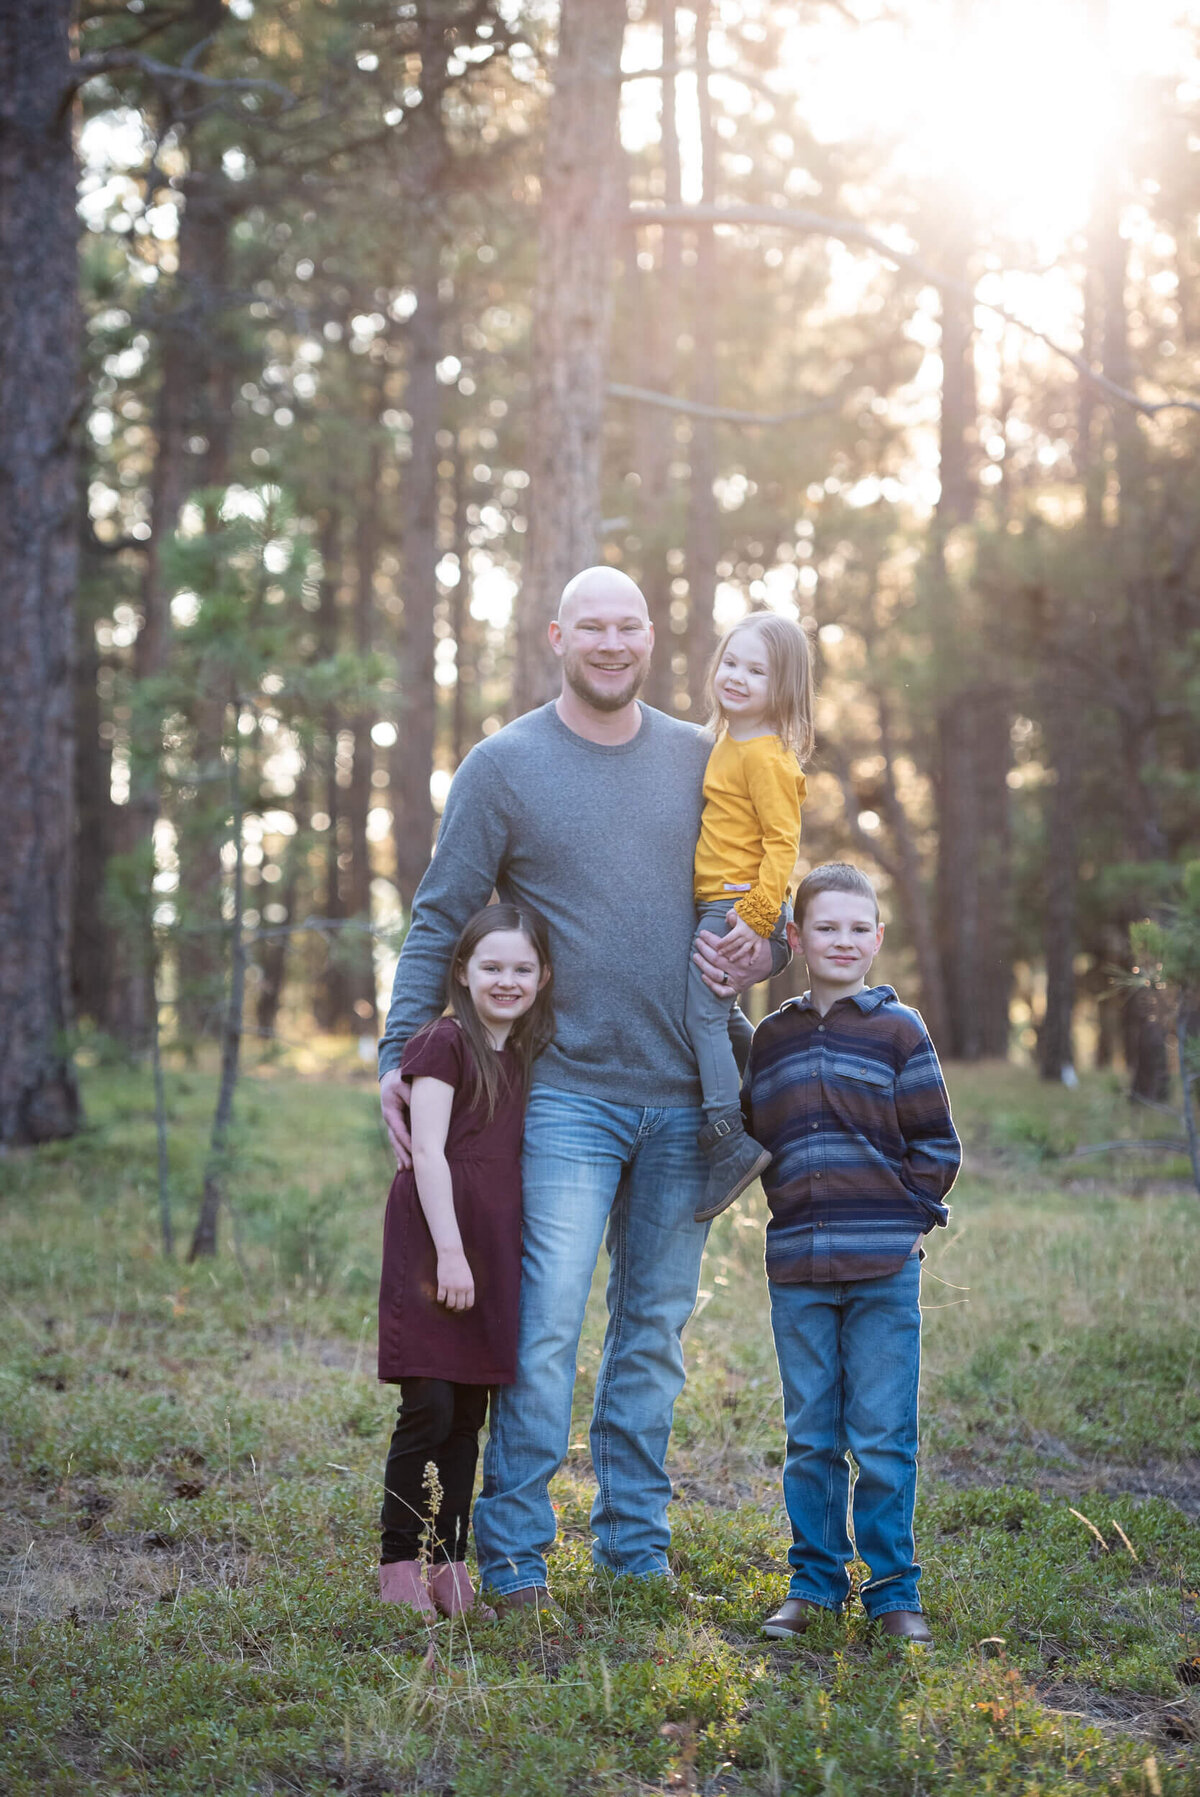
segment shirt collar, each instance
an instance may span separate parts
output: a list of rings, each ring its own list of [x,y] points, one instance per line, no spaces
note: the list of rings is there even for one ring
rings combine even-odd
[[[854,1004],[864,1016],[873,1012],[886,1002],[896,998],[895,990],[887,985],[866,986],[857,993],[838,1000],[830,1008],[831,1013],[841,1004],[848,1002]],[[810,991],[806,991],[802,996],[784,1002],[783,1008],[794,1008],[798,1010],[817,1012]]]

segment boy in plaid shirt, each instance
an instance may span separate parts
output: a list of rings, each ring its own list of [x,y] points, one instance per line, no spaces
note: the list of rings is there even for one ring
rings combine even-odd
[[[920,1607],[913,1527],[917,1467],[921,1239],[949,1219],[945,1200],[962,1157],[938,1060],[922,1019],[887,986],[867,986],[866,978],[884,937],[874,890],[864,875],[849,864],[828,864],[812,871],[799,886],[788,941],[807,961],[811,989],[766,1019],[755,1034],[742,1091],[748,1129],[774,1156],[762,1182],[771,1208],[765,1245],[773,1331],[783,1384],[787,1447],[782,1486],[793,1534],[789,1596],[762,1628],[777,1639],[800,1634],[821,1610],[841,1611],[850,1593],[847,1563],[857,1550],[872,1573],[859,1595],[885,1634],[925,1645],[933,1639]],[[858,1469],[853,1498],[854,1544],[848,1532],[850,1453]]]

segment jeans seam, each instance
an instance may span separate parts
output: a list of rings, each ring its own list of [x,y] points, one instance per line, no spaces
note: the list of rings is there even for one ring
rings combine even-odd
[[[612,1369],[618,1360],[624,1320],[627,1270],[626,1241],[627,1205],[621,1204],[615,1223],[613,1246],[616,1252],[609,1255],[615,1279],[615,1302],[609,1309],[608,1325],[611,1332],[611,1352],[605,1357],[593,1402],[592,1425],[599,1451],[594,1460],[599,1498],[607,1517],[605,1550],[611,1561],[615,1556],[615,1529],[612,1517],[612,1495],[607,1433],[608,1395]],[[619,1202],[622,1182],[619,1180],[614,1202]]]
[[[835,1495],[835,1486],[840,1482],[837,1470],[838,1464],[845,1466],[844,1385],[840,1370],[836,1381],[833,1423],[834,1427],[834,1451],[830,1459],[827,1471],[827,1480],[823,1550],[829,1552],[830,1542],[831,1510]],[[840,1533],[844,1538],[846,1527],[846,1519],[844,1513],[840,1519]],[[838,1338],[840,1344],[840,1317]]]

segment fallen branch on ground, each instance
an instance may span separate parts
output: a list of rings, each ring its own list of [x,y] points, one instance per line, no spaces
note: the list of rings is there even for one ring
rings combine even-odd
[[[1072,1160],[1114,1152],[1128,1151],[1173,1154],[1184,1154],[1188,1152],[1187,1140],[1172,1138],[1152,1138],[1141,1140],[1127,1139],[1077,1147],[1063,1158]]]

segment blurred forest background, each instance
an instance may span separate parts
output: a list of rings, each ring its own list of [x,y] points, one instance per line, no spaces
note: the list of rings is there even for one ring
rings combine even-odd
[[[891,921],[888,966],[922,1008],[945,1058],[1028,1056],[1053,1080],[1081,1065],[1122,1065],[1137,1096],[1165,1104],[1195,998],[1194,956],[1166,952],[1189,903],[1184,867],[1200,850],[1200,37],[1200,8],[1107,0],[693,0],[80,0],[21,0],[0,18],[0,307],[3,863],[0,867],[0,1141],[43,1141],[78,1127],[73,1053],[222,1047],[230,1095],[241,1037],[376,1036],[379,1004],[454,769],[475,742],[551,691],[544,624],[568,575],[605,557],[643,584],[659,634],[648,700],[695,719],[714,632],[756,606],[816,621],[821,699],[801,864],[846,855],[877,874]]]

